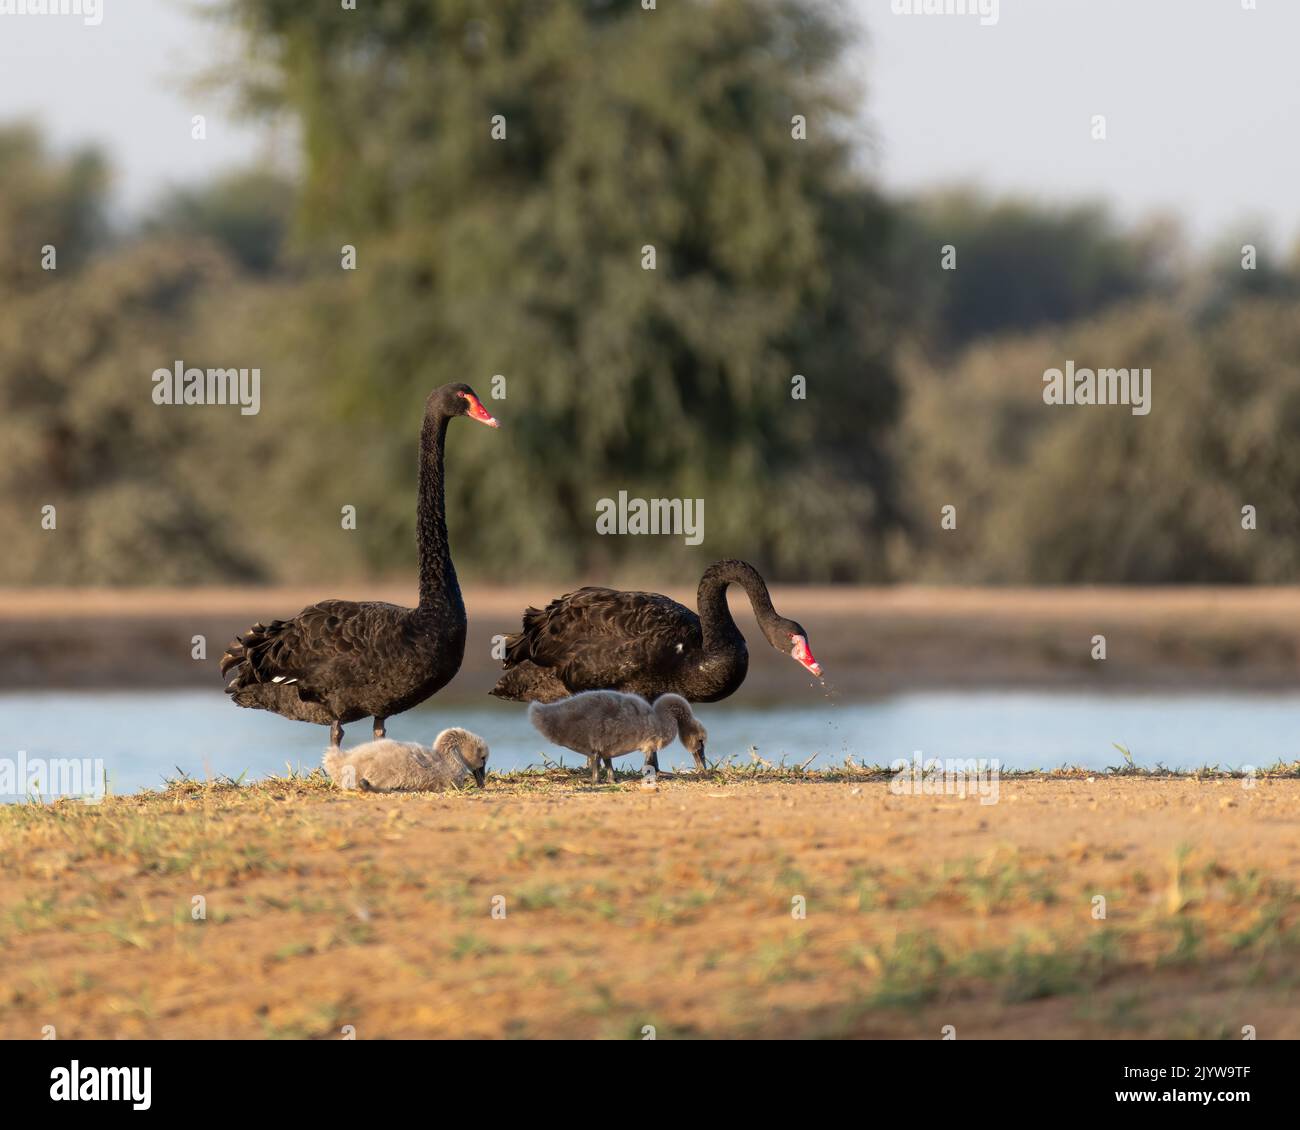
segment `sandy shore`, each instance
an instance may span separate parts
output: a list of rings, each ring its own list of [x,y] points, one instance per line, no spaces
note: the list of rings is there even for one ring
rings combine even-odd
[[[0,1037],[35,1038],[50,1024],[61,1037],[341,1037],[350,1025],[358,1038],[450,1036],[625,1038],[699,1036],[937,1038],[947,1024],[962,1038],[1238,1038],[1248,1024],[1263,1038],[1300,1038],[1296,962],[1300,947],[1300,781],[1136,778],[1003,779],[996,805],[972,798],[894,796],[881,778],[766,776],[737,772],[704,780],[680,778],[646,793],[635,779],[594,790],[569,773],[490,778],[487,790],[446,796],[343,795],[314,779],[246,787],[195,786],[86,806],[0,807],[0,846],[8,877],[0,889],[0,938],[7,973],[0,985]]]
[[[1076,589],[962,589],[907,586],[894,588],[777,587],[772,595],[779,610],[805,624],[832,687],[856,697],[908,688],[1004,685],[1091,689],[1198,688],[1291,688],[1300,683],[1300,588]],[[255,589],[125,590],[0,590],[0,687],[160,687],[219,686],[216,662],[230,638],[256,620],[284,617],[325,596],[412,602],[412,585]],[[521,610],[558,594],[557,585],[465,591],[471,630],[464,667],[444,696],[471,700],[486,693],[496,678],[493,638],[518,629]],[[803,684],[790,678],[789,662],[764,646],[740,597],[732,596],[737,619],[751,640],[752,669],[745,693],[769,698],[795,695]],[[1107,659],[1093,659],[1093,636],[1106,636]],[[206,659],[191,658],[194,636],[205,638]],[[678,590],[671,595],[693,604],[693,592]]]

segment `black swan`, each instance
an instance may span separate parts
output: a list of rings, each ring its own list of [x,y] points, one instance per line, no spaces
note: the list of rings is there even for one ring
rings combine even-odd
[[[748,657],[745,640],[731,615],[726,598],[726,587],[734,582],[745,588],[761,630],[771,645],[820,678],[821,669],[811,653],[804,627],[775,613],[765,582],[752,566],[741,560],[715,562],[702,576],[697,595],[698,614],[661,594],[586,587],[558,598],[541,611],[531,607],[524,612],[522,632],[506,638],[505,671],[491,693],[507,700],[553,702],[584,690],[611,689],[637,694],[652,701],[664,693],[675,693],[693,702],[712,702],[727,698],[741,685],[747,673]]]
[[[417,517],[419,565],[419,604],[412,609],[386,603],[329,600],[310,606],[291,619],[255,625],[231,644],[220,664],[221,674],[234,673],[225,690],[239,706],[270,710],[287,718],[331,726],[331,744],[340,746],[344,723],[373,716],[375,739],[384,737],[386,719],[419,704],[446,685],[462,666],[467,630],[466,613],[450,554],[445,518],[443,474],[446,428],[451,417],[464,415],[495,428],[498,424],[468,385],[453,382],[434,391],[427,399],[421,435]]]
[[[639,696],[610,690],[592,690],[552,703],[533,702],[528,709],[529,720],[548,741],[589,757],[592,784],[598,783],[601,762],[607,768],[610,781],[614,781],[613,757],[635,752],[643,753],[646,764],[658,769],[657,753],[677,737],[692,754],[699,769],[707,768],[704,754],[707,732],[694,716],[687,701],[677,694],[664,694],[651,704]]]

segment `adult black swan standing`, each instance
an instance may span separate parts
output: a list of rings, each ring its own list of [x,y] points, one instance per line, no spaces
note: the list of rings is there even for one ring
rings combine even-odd
[[[381,602],[324,601],[306,608],[292,619],[255,625],[232,643],[221,661],[221,674],[234,673],[225,690],[239,706],[270,710],[287,718],[331,726],[331,745],[341,745],[343,724],[369,716],[374,718],[374,737],[384,737],[386,719],[426,700],[453,679],[463,660],[467,628],[465,608],[449,550],[444,501],[444,444],[449,420],[464,415],[494,428],[499,425],[468,385],[454,382],[433,391],[427,399],[421,434],[417,518],[419,569],[419,604],[413,609]]]
[[[505,672],[491,693],[508,700],[552,702],[584,690],[611,689],[637,694],[651,701],[663,694],[675,693],[693,702],[712,702],[727,698],[741,685],[747,673],[748,655],[745,640],[729,611],[726,588],[734,582],[745,589],[763,635],[775,649],[789,655],[818,678],[822,672],[810,649],[804,627],[775,613],[765,581],[750,564],[737,560],[723,560],[712,565],[700,578],[696,613],[661,594],[587,587],[554,599],[544,610],[526,609],[521,632],[506,639]]]

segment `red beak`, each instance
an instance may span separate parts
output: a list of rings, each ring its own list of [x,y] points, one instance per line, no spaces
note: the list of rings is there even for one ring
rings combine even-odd
[[[791,653],[792,657],[816,677],[822,676],[822,670],[810,650],[804,637],[796,635],[794,639],[794,646]]]
[[[467,400],[469,406],[467,414],[470,418],[494,428],[500,427],[498,420],[487,411],[481,402],[473,393],[460,392],[460,396]]]

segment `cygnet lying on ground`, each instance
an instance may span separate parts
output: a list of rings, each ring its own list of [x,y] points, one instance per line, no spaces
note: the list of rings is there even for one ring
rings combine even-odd
[[[592,784],[598,781],[601,761],[608,767],[610,781],[614,778],[612,757],[640,751],[645,754],[645,762],[658,770],[657,752],[677,737],[692,754],[699,769],[705,769],[704,748],[708,732],[695,718],[687,701],[677,694],[663,694],[652,705],[639,696],[611,690],[597,690],[583,692],[552,703],[533,702],[529,708],[529,719],[538,731],[551,742],[587,756],[590,760]]]
[[[480,788],[485,785],[488,746],[482,738],[464,729],[452,728],[441,731],[429,750],[416,743],[406,743],[387,739],[368,742],[346,751],[333,746],[326,751],[323,762],[326,773],[343,788],[356,788],[366,791],[421,791],[463,787],[472,779]]]

